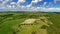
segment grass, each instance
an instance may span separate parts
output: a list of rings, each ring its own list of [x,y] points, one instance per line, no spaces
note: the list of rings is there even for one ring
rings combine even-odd
[[[49,26],[51,27],[47,28],[48,30],[48,34],[60,34],[60,13],[45,13],[47,14],[43,16],[45,16],[48,17],[46,16],[50,17],[49,20],[52,21],[53,24]]]
[[[47,34],[47,29],[41,29],[35,34]]]
[[[1,13],[0,14],[0,34],[14,34],[12,33],[16,31],[14,30],[17,30],[19,25],[25,21],[27,19],[33,18],[36,19],[41,19],[39,17],[43,15],[44,16],[49,20],[47,21],[50,21],[54,24],[48,24],[44,22],[41,20],[37,21],[36,25],[26,25],[28,26],[24,25],[26,26],[21,26],[21,30],[20,28],[21,31],[20,31],[15,34],[34,34],[34,33],[38,34],[43,31],[45,31],[45,33],[50,34],[60,34],[60,13],[46,13],[34,12],[3,12]],[[50,26],[45,28],[47,29],[42,29],[40,28],[44,25],[48,26]],[[33,24],[35,24],[34,22]],[[47,18],[48,17],[50,18]],[[40,24],[37,24],[38,23]]]
[[[34,25],[25,25],[21,26],[21,30],[20,28],[21,31],[16,34],[33,34],[31,33],[35,31],[36,31],[36,32],[40,30],[43,25],[46,25],[46,23],[40,20],[39,19],[38,24]],[[24,32],[25,33],[23,33],[23,32]]]

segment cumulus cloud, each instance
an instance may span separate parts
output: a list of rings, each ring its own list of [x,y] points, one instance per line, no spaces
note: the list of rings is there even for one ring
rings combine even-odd
[[[25,6],[27,7],[31,7],[33,5],[31,4],[27,5]]]
[[[15,2],[11,2],[11,7],[13,8],[17,7],[16,3]]]
[[[45,8],[44,11],[51,12],[59,12],[60,10],[60,8]]]
[[[0,0],[1,1],[4,3],[6,3],[11,1],[13,0]]]
[[[17,5],[19,8],[20,6],[20,4],[26,2],[26,0],[18,0]]]
[[[55,3],[58,1],[60,1],[60,0],[54,0],[54,4]]]
[[[53,3],[51,2],[50,1],[46,7],[53,7]]]
[[[25,0],[18,0],[18,3],[27,1]]]
[[[10,5],[5,5],[6,2],[10,1],[10,0],[5,0],[5,1],[3,1],[2,5],[0,5],[0,9],[9,10],[9,11],[23,11],[24,10],[25,11],[26,10],[26,11],[60,11],[60,8],[54,8],[52,7],[52,8],[45,8],[45,6],[48,2],[45,2],[43,3],[43,7],[40,6],[40,7],[34,7],[33,4],[37,4],[39,2],[43,0],[32,0],[31,3],[25,6],[20,6],[20,3],[25,2],[26,0],[18,0],[17,4],[16,2],[11,2]],[[52,3],[50,2],[49,5],[52,5]],[[1,2],[2,0],[0,0]],[[11,0],[12,1],[12,0]]]
[[[3,0],[0,0],[1,1]]]
[[[6,8],[8,6],[6,4],[7,2],[11,2],[13,0],[0,0],[2,3],[0,5],[2,8]]]
[[[32,0],[30,4],[26,5],[26,7],[31,7],[35,6],[38,2],[43,1],[41,0]]]
[[[41,1],[43,0],[32,0],[32,3],[36,3]]]
[[[28,7],[22,6],[19,8],[5,8],[8,9],[10,11],[38,11],[49,12],[59,12],[60,10],[60,8],[51,8],[39,7]],[[9,7],[10,7],[10,6],[9,5]]]
[[[0,0],[1,1],[13,1],[11,0]]]
[[[44,2],[43,7],[46,7],[44,6],[48,3],[46,2]]]

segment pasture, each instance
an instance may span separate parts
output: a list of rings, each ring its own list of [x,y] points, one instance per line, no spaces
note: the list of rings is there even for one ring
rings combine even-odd
[[[60,34],[60,13],[52,13],[54,12],[50,13],[36,12],[1,12],[0,15],[0,34]]]

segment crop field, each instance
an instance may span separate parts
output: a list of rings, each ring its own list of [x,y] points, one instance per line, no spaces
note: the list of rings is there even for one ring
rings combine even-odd
[[[60,13],[58,13],[52,12],[50,13],[46,12],[48,13],[44,12],[0,12],[0,34],[60,34]]]

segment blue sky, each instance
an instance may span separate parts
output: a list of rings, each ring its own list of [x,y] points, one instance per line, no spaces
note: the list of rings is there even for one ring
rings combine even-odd
[[[44,4],[44,2],[47,2],[46,6],[50,4],[49,3],[50,1],[53,5],[53,7],[60,7],[60,1],[56,1],[56,3],[54,3],[54,0],[43,0],[39,2],[36,2],[38,3],[34,6],[39,6]],[[32,0],[25,0],[25,2],[20,5],[26,5],[30,4]],[[12,0],[12,2],[16,2],[17,4],[18,0]],[[49,5],[49,7],[50,7],[50,6]]]
[[[0,0],[0,11],[7,10],[5,11],[9,10],[10,12],[11,10],[14,11],[20,11],[24,10],[24,11],[26,10],[31,11],[29,10],[36,11],[34,10],[38,11],[37,10],[41,11],[45,10],[44,11],[58,11],[56,10],[60,11],[59,8],[60,10],[60,0]],[[2,9],[3,10],[1,10],[1,9]],[[48,9],[50,10],[47,10]],[[55,10],[53,10],[53,9],[54,9]]]

